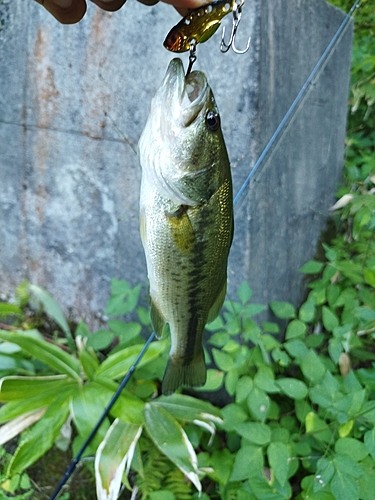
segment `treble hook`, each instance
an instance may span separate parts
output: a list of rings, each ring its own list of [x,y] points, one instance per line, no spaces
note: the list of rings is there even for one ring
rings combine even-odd
[[[225,26],[223,26],[222,37],[220,48],[221,52],[226,53],[231,47],[235,53],[242,54],[248,51],[249,47],[250,47],[251,37],[249,37],[245,50],[240,50],[236,48],[235,43],[235,39],[237,30],[241,19],[242,11],[242,7],[244,3],[244,0],[241,0],[240,3],[235,2],[232,10],[233,14],[232,29],[230,37],[228,44],[224,43],[225,31]]]

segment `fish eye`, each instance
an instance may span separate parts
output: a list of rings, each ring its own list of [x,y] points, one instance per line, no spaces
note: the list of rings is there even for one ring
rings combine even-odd
[[[219,114],[214,111],[211,110],[207,112],[206,119],[206,123],[208,127],[211,131],[217,131],[220,126],[220,118]]]

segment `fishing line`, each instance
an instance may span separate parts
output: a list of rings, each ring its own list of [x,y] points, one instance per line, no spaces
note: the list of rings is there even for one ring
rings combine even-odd
[[[274,145],[274,151],[281,138],[281,132],[285,131],[287,124],[290,125],[292,116],[293,116],[302,103],[315,77],[317,77],[324,68],[330,54],[341,39],[355,9],[358,8],[361,0],[356,0],[315,66],[272,136],[239,190],[233,201],[234,207],[243,195],[251,180],[262,165]],[[127,384],[146,351],[151,343],[155,338],[155,332],[152,332],[130,369],[123,379],[101,416],[70,465],[51,497],[50,500],[55,500],[68,479],[75,469],[83,454],[93,439],[104,420],[108,415],[124,388]]]
[[[332,54],[335,47],[341,39],[344,34],[353,13],[355,9],[359,7],[360,0],[356,0],[349,12],[346,16],[315,66],[280,123],[267,144],[236,195],[233,202],[234,206],[236,205],[248,186],[251,180],[262,165],[266,164],[265,160],[271,149],[274,145],[273,153],[274,152],[281,138],[281,132],[285,132],[287,129],[287,124],[290,125],[291,119],[295,114],[298,109],[303,102],[312,83],[315,77],[319,76],[329,59]]]

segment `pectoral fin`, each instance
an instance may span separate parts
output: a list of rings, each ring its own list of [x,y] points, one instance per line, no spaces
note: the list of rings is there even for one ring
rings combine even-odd
[[[167,218],[171,231],[171,233],[176,245],[181,252],[188,252],[193,248],[195,240],[195,236],[193,227],[189,218],[188,211],[189,206],[181,205],[177,211],[172,214],[166,214],[168,218]]]

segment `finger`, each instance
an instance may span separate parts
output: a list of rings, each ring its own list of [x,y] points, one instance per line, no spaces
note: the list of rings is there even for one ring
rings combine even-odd
[[[65,24],[73,24],[79,22],[83,17],[86,11],[86,0],[35,0],[40,4],[44,6],[46,10],[52,14],[60,23]]]
[[[123,6],[126,1],[127,0],[92,0],[95,4],[104,10],[113,12],[118,10]]]
[[[166,3],[171,4],[177,9],[188,9],[195,9],[199,7],[208,3],[207,0],[162,0]]]
[[[183,17],[184,17],[189,14],[192,10],[200,7],[207,4],[207,0],[161,0],[164,2],[173,5],[179,14]]]
[[[152,6],[158,3],[160,1],[158,0],[137,0],[141,3],[148,6]]]

